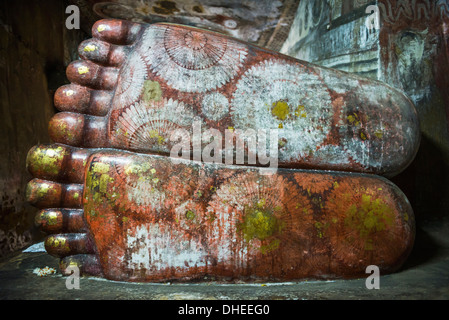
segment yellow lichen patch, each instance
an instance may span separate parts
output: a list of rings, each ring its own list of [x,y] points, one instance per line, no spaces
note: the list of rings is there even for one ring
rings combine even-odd
[[[135,163],[128,165],[125,166],[125,174],[129,175],[130,174],[140,174],[148,172],[152,172],[153,169],[150,162],[144,162],[140,164],[135,164]]]
[[[35,170],[53,174],[58,174],[60,170],[60,166],[63,158],[65,154],[63,147],[57,147],[55,148],[36,148],[34,152],[30,154],[29,162],[35,169]]]
[[[52,226],[57,225],[58,223],[58,215],[56,212],[52,211],[47,211],[49,212],[42,213],[41,218],[43,220],[45,220],[47,225]]]
[[[278,144],[280,148],[284,147],[287,143],[288,142],[283,139],[279,139]]]
[[[295,111],[295,116],[297,117],[306,118],[307,116],[307,112],[305,110],[305,106],[301,105],[299,105]]]
[[[159,82],[155,81],[146,80],[145,82],[144,80],[143,91],[143,100],[147,102],[154,101],[156,102],[161,100],[162,96],[162,91]]]
[[[85,74],[89,72],[89,68],[86,66],[80,66],[82,67],[78,67],[78,72],[81,76],[81,74]]]
[[[314,196],[313,198],[312,196],[311,202],[317,206],[321,209],[325,208],[324,207],[323,201],[321,196]],[[311,196],[310,189],[306,190],[308,191],[309,196]]]
[[[394,210],[389,206],[380,198],[374,199],[370,194],[363,194],[359,203],[350,206],[346,213],[345,221],[345,226],[358,232],[359,237],[366,241],[366,250],[371,250],[372,247],[371,236],[374,232],[379,232],[384,231],[393,225],[394,219]]]
[[[360,121],[358,115],[354,113],[352,115],[348,115],[347,117],[348,121],[351,125],[358,126],[360,125]]]
[[[329,228],[330,224],[329,222],[321,223],[323,222],[316,221],[314,225],[317,231],[317,234],[320,239],[324,237],[326,234],[326,230]]]
[[[83,50],[83,51],[88,52],[92,52],[96,50],[98,48],[94,45],[90,44],[90,45],[85,46]]]
[[[378,129],[380,130],[375,131],[374,134],[377,138],[381,139],[383,138],[383,134],[382,130]]]
[[[110,200],[113,200],[114,195],[109,193],[110,192],[109,187],[110,183],[114,182],[114,179],[109,175],[110,165],[105,163],[97,162],[92,164],[91,170],[89,170],[86,176],[86,189],[91,190],[91,198],[88,198],[86,194],[86,201],[91,200],[96,203],[102,203],[105,197]]]
[[[246,208],[243,222],[238,225],[238,229],[242,234],[245,241],[249,244],[255,239],[262,241],[259,250],[264,254],[273,250],[279,247],[280,240],[276,238],[271,238],[282,231],[284,224],[271,212],[265,208],[263,208],[266,200],[262,199],[263,201],[259,201],[253,208]]]
[[[103,32],[102,31],[106,30],[106,25],[101,24],[97,27],[97,31],[99,32]]]
[[[99,190],[101,193],[105,193],[107,192],[107,188],[108,184],[111,179],[109,175],[105,174],[103,174],[100,176],[99,183]]]
[[[295,209],[301,209],[302,213],[307,214],[311,213],[310,212],[308,207],[301,203],[297,203],[295,207]]]
[[[46,246],[51,247],[55,249],[62,250],[66,252],[70,252],[70,248],[67,242],[66,238],[58,236],[49,236],[46,240]]]
[[[186,219],[190,220],[194,220],[196,215],[195,214],[192,210],[187,210],[185,214]]]
[[[360,135],[361,139],[365,141],[366,139],[367,141],[367,137],[365,133],[363,132],[361,132]]]
[[[272,115],[276,117],[278,119],[282,121],[286,120],[288,117],[290,113],[290,109],[288,103],[282,100],[281,100],[274,103],[273,102],[273,107],[271,111]]]
[[[158,134],[160,133],[156,130],[152,130],[150,131],[149,132],[149,136],[150,138],[154,138],[157,139],[157,143],[160,145],[161,145],[165,142],[165,138],[162,136]]]
[[[96,173],[108,173],[110,169],[110,165],[105,163],[95,162],[92,167],[92,171]]]
[[[40,199],[44,198],[50,189],[50,185],[46,183],[41,183],[37,191],[37,198]]]

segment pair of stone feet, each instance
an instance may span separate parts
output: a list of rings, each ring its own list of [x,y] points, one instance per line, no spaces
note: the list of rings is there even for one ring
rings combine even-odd
[[[61,111],[50,121],[49,130],[54,144],[36,146],[29,151],[27,165],[34,178],[27,187],[27,199],[40,209],[35,221],[49,234],[45,241],[47,252],[61,258],[62,272],[75,263],[83,272],[115,280],[138,281],[167,281],[200,279],[209,276],[225,280],[294,280],[310,278],[344,278],[363,276],[368,265],[378,265],[383,273],[396,271],[407,258],[414,241],[414,213],[406,198],[398,188],[380,175],[391,177],[403,170],[413,159],[419,145],[419,128],[416,113],[410,101],[400,93],[384,84],[334,70],[319,67],[217,34],[195,28],[169,24],[148,25],[116,20],[101,20],[93,26],[93,38],[82,43],[78,50],[83,60],[74,62],[66,69],[70,84],[57,89],[54,105]],[[271,171],[261,171],[268,153]],[[235,149],[224,148],[235,143]],[[183,159],[177,157],[182,150]]]

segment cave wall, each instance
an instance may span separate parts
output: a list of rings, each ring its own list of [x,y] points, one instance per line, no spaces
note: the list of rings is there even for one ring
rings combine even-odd
[[[65,12],[66,2],[57,0],[35,1],[24,0],[10,1],[1,0],[0,8],[0,145],[0,257],[24,248],[43,236],[34,226],[34,217],[37,210],[25,202],[25,187],[31,176],[26,169],[25,160],[29,149],[36,144],[50,142],[47,130],[49,120],[54,115],[53,97],[54,91],[65,82],[65,67],[75,57],[77,44],[84,36],[80,30],[69,30],[65,28]]]

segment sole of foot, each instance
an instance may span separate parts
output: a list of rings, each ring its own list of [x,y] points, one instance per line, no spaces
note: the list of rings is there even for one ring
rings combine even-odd
[[[235,164],[262,165],[261,155],[270,154],[280,167],[287,168],[318,169],[370,173],[391,177],[405,169],[415,157],[420,141],[420,130],[416,111],[411,101],[400,92],[382,83],[339,71],[321,67],[227,37],[223,35],[191,27],[169,24],[140,24],[118,20],[101,20],[92,27],[93,38],[82,43],[78,49],[82,60],[73,62],[67,69],[67,76],[71,83],[60,88],[55,94],[55,105],[61,111],[50,122],[50,135],[55,142],[83,148],[95,148],[106,147],[138,152],[170,155],[175,147],[183,148],[192,160],[199,151],[199,160],[210,157],[212,148],[214,156]],[[243,157],[241,163],[237,161],[237,141],[250,144],[257,140],[257,145],[243,146],[243,152],[256,154],[256,157]],[[211,135],[215,144],[211,147]]]
[[[268,174],[261,168],[204,163],[155,155],[147,155],[109,149],[82,149],[58,144],[37,146],[28,152],[27,167],[35,178],[28,184],[27,195],[28,201],[41,209],[35,221],[49,234],[45,242],[48,253],[61,258],[61,271],[68,274],[71,266],[78,265],[83,273],[124,281],[188,281],[210,277],[225,281],[275,281],[364,277],[366,268],[370,265],[378,266],[382,275],[397,271],[409,255],[414,242],[415,228],[413,211],[406,197],[394,184],[379,176],[353,173],[291,169],[279,169]]]

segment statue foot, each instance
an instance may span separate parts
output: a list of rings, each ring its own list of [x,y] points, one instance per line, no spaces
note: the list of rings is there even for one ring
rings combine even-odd
[[[176,142],[171,140],[174,131],[181,130],[187,138],[187,148],[190,155],[194,152],[194,122],[203,134],[209,129],[220,133],[221,145],[224,150],[226,135],[230,131],[236,139],[246,140],[250,129],[259,137],[259,131],[276,132],[277,137],[268,143],[276,149],[279,167],[304,168],[370,173],[391,177],[404,170],[414,157],[419,146],[420,136],[418,119],[413,105],[403,94],[385,84],[335,70],[320,67],[217,34],[190,27],[167,24],[140,24],[117,20],[101,20],[93,26],[93,38],[80,44],[79,52],[83,60],[74,62],[67,68],[67,77],[73,83],[62,87],[55,94],[55,105],[61,112],[55,115],[48,126],[53,141],[73,146],[87,148],[106,147],[139,152],[169,155]],[[239,164],[261,165],[258,157],[252,164],[247,158]],[[202,151],[210,141],[204,137],[199,142]]]
[[[403,193],[389,181],[377,176],[351,173],[281,169],[270,175],[264,175],[254,167],[217,165],[154,155],[147,155],[108,149],[96,150],[80,149],[56,144],[35,147],[29,153],[28,168],[36,178],[29,183],[27,194],[29,201],[43,210],[37,215],[37,222],[50,234],[45,241],[47,252],[61,258],[61,271],[75,263],[85,273],[123,281],[187,281],[207,277],[225,281],[238,280],[282,281],[308,279],[364,277],[366,266],[377,265],[383,275],[399,269],[410,252],[414,242],[414,218],[412,209]]]

